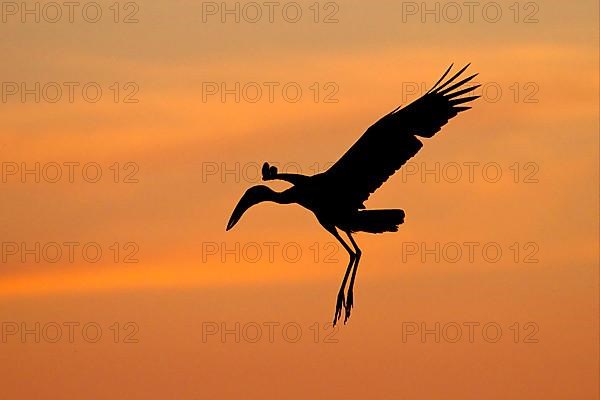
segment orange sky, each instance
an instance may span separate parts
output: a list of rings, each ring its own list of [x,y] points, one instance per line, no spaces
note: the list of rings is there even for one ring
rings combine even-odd
[[[288,23],[276,13],[274,22],[221,22],[217,15],[202,24],[202,2],[138,2],[137,24],[114,23],[111,2],[100,1],[104,18],[94,25],[75,13],[75,22],[19,22],[19,13],[1,22],[2,77],[0,151],[0,232],[2,248],[0,327],[6,339],[0,342],[0,382],[8,398],[326,398],[466,398],[531,399],[598,398],[598,5],[587,0],[568,5],[557,1],[537,2],[536,23],[522,23],[535,9],[521,2],[517,24],[511,2],[499,2],[504,14],[496,24],[475,13],[473,22],[420,21],[420,13],[402,20],[402,2],[338,1],[337,23],[314,23],[314,2],[298,2],[304,13],[299,23]],[[263,204],[247,212],[234,230],[225,233],[225,225],[240,195],[256,181],[256,166],[267,161],[311,174],[338,159],[369,125],[404,101],[407,87],[432,84],[452,61],[459,65],[469,62],[487,91],[470,112],[462,114],[426,143],[413,162],[414,175],[397,173],[366,203],[369,208],[404,208],[408,217],[397,234],[356,236],[364,254],[357,279],[355,309],[349,324],[335,333],[336,344],[324,342],[347,255],[306,209]],[[13,323],[30,326],[69,322],[96,323],[104,330],[99,343],[89,343],[80,336],[55,343],[7,333]],[[402,342],[408,325],[457,323],[464,336],[455,343],[415,335]],[[63,97],[55,103],[7,93],[10,82],[42,87],[53,81],[63,88]],[[260,325],[264,336],[256,343],[218,334],[201,341],[208,325]],[[207,84],[236,84],[261,86],[263,96],[255,102],[218,94],[202,99]],[[64,177],[57,183],[20,177],[23,167],[32,168],[59,164]],[[478,330],[471,344],[464,323],[500,325],[501,340],[490,344]],[[272,344],[265,324],[299,324],[302,338],[293,344],[278,331]],[[111,325],[134,322],[138,343],[114,343]],[[55,242],[63,253],[55,264],[23,252]],[[95,184],[84,181],[80,169],[91,162],[100,167],[103,176]],[[85,102],[80,88],[91,82],[103,89],[98,103]],[[302,88],[299,102],[287,102],[280,88],[287,84]],[[80,250],[90,243],[102,250],[102,259],[92,264]],[[492,246],[503,252],[495,263],[481,249]],[[454,183],[444,173],[458,164],[462,176]],[[496,183],[483,170],[490,165],[503,173]],[[321,1],[319,20],[337,9]],[[79,82],[70,103],[64,82]],[[524,343],[530,321],[538,343]],[[273,101],[269,100],[265,82],[277,82]],[[122,103],[134,82],[136,103]],[[65,163],[78,163],[72,184]],[[477,243],[473,260],[468,260],[466,243]],[[78,242],[71,263],[65,243]],[[439,162],[439,181],[422,171],[434,169]],[[119,102],[113,102],[115,81],[119,83]],[[472,183],[468,178],[468,165],[475,165]],[[438,245],[437,260],[426,252]],[[120,18],[132,11],[121,4]],[[463,255],[452,260],[457,245]]]

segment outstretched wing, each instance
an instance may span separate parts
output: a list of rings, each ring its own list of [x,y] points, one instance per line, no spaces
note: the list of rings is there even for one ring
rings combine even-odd
[[[470,64],[467,65],[446,81],[440,85],[451,69],[452,64],[437,82],[427,93],[404,108],[400,107],[383,117],[370,127],[348,151],[329,169],[322,174],[331,196],[341,200],[355,208],[364,208],[363,202],[393,174],[420,150],[422,143],[416,136],[429,138],[439,131],[449,120],[460,112],[472,108],[464,105],[480,96],[460,97],[480,86],[478,85],[467,88],[462,87],[474,78],[477,73],[454,83]]]

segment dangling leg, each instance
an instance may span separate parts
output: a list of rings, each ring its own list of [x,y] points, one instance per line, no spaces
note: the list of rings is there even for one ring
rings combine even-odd
[[[350,258],[349,263],[347,268],[339,291],[337,297],[336,304],[336,308],[333,321],[333,325],[334,327],[341,316],[342,307],[347,307],[345,303],[344,292],[348,277],[349,277],[350,271],[354,263],[356,255],[354,253],[345,241],[341,237],[334,226],[329,227],[325,228],[341,243],[348,253]]]
[[[351,278],[350,281],[347,298],[346,299],[344,325],[348,319],[349,319],[353,305],[353,290],[355,278],[358,266],[362,252],[354,240],[349,231],[346,233],[352,244],[354,248],[355,252],[355,260]]]

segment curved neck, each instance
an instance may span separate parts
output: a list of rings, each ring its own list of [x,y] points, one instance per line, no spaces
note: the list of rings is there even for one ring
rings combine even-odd
[[[272,190],[270,195],[269,198],[265,199],[265,201],[271,201],[280,204],[288,204],[296,202],[292,192],[290,188],[281,192],[277,192]]]

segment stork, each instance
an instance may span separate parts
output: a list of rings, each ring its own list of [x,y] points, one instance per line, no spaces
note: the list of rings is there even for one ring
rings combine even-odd
[[[471,75],[454,83],[470,64],[468,64],[442,83],[452,68],[452,64],[431,89],[418,99],[406,106],[397,108],[374,123],[334,165],[324,172],[309,176],[299,174],[279,173],[276,167],[264,163],[262,170],[263,181],[282,180],[291,183],[292,187],[279,193],[263,185],[253,186],[246,191],[235,208],[226,227],[227,232],[238,222],[246,210],[259,203],[267,201],[283,204],[295,203],[313,212],[319,223],[338,240],[349,255],[349,261],[337,296],[333,323],[334,327],[345,309],[344,324],[349,319],[354,303],[354,285],[358,266],[362,253],[352,235],[356,232],[378,233],[398,231],[398,226],[404,222],[405,214],[402,209],[389,209],[367,210],[364,203],[381,185],[419,151],[424,144],[416,137],[431,138],[454,116],[471,108],[464,105],[481,96],[464,96],[481,85],[463,87],[478,74]],[[350,245],[341,237],[339,230],[347,235]],[[346,296],[344,291],[350,277]]]

